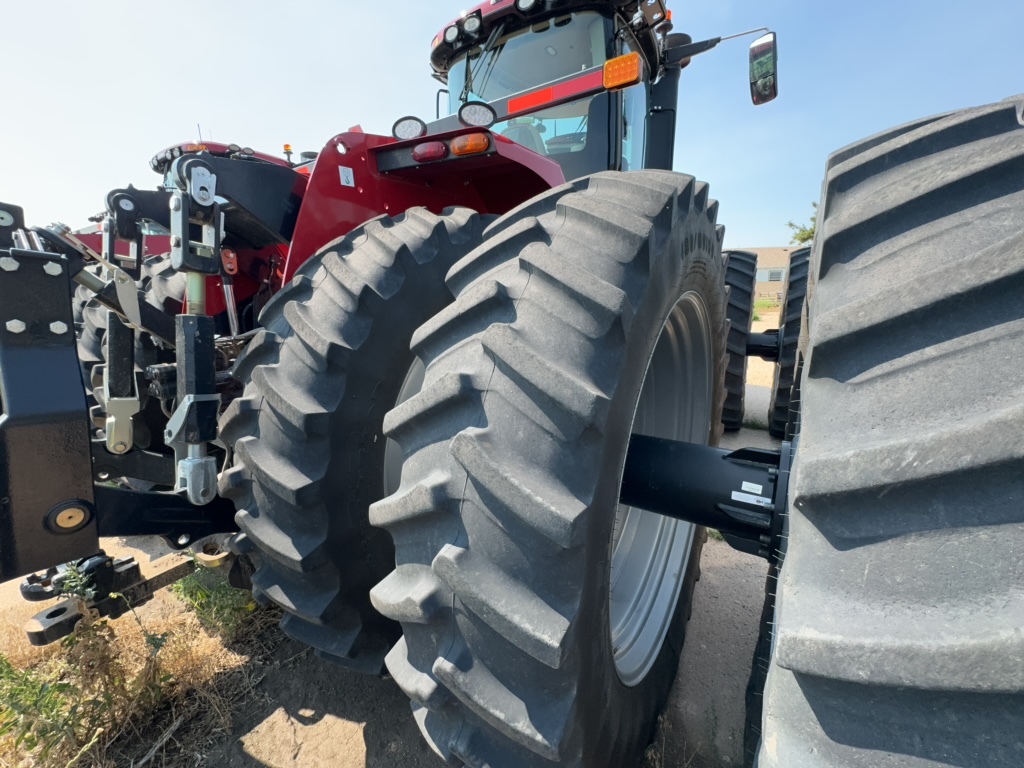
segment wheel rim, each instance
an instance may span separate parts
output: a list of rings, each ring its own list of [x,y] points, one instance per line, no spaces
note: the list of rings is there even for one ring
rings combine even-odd
[[[383,499],[398,490],[400,484],[404,459],[402,449],[396,441],[387,438],[385,449],[383,472]],[[397,407],[420,391],[423,385],[426,367],[421,359],[417,357],[407,372],[393,407]]]
[[[612,531],[609,600],[610,631],[616,669],[622,683],[633,687],[644,680],[657,658],[673,618],[687,570],[696,529],[694,525],[619,504]],[[703,301],[696,293],[688,293],[681,298],[665,323],[650,360],[635,413],[632,433],[706,445],[710,432],[713,396],[710,319]]]

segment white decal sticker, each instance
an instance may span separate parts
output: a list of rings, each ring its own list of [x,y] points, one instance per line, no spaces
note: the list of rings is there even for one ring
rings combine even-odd
[[[732,500],[763,507],[769,507],[772,505],[772,501],[766,498],[736,491],[733,491],[731,495]]]
[[[348,187],[355,187],[355,183],[354,172],[352,168],[343,166],[339,166],[341,185]]]
[[[743,491],[754,494],[759,495],[763,493],[763,486],[757,484],[744,481],[741,487]]]

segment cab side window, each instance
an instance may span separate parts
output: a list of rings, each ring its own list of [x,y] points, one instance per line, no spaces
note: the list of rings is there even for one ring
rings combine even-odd
[[[646,138],[646,121],[649,108],[649,84],[644,82],[626,89],[622,93],[622,108],[620,169],[624,171],[643,169]],[[623,29],[621,49],[618,55],[626,55],[639,49],[629,31]]]

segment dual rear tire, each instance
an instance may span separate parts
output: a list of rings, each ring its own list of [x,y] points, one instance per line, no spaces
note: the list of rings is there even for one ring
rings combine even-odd
[[[628,437],[633,432],[713,444],[721,433],[726,324],[721,235],[706,185],[678,173],[602,173],[547,192],[482,230],[478,216],[460,210],[435,218],[423,211],[370,223],[322,252],[263,313],[264,329],[235,367],[247,388],[226,413],[221,435],[234,449],[234,465],[222,475],[221,491],[236,501],[240,526],[257,563],[255,593],[285,608],[284,631],[334,660],[362,671],[379,672],[386,651],[387,670],[412,700],[416,721],[435,750],[453,763],[496,766],[634,764],[647,744],[675,673],[705,536],[703,529],[617,504]],[[416,380],[416,360],[425,365],[422,388]],[[395,448],[406,461],[395,468]]]

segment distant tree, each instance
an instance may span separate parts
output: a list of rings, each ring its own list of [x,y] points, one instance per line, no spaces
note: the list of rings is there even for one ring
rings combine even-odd
[[[818,203],[812,203],[814,211],[812,215],[808,226],[802,226],[790,221],[786,225],[793,230],[793,235],[790,243],[801,245],[808,245],[814,240]]]

